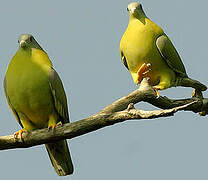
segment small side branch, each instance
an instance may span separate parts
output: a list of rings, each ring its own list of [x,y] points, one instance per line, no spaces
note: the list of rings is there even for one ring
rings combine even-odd
[[[43,129],[25,133],[23,137],[24,142],[14,138],[14,135],[4,136],[0,136],[0,150],[10,149],[17,148],[25,148],[33,146],[47,143],[52,142],[59,140],[66,139],[70,139],[96,130],[101,128],[125,121],[130,120],[153,119],[161,117],[173,116],[175,112],[182,110],[190,106],[196,102],[192,102],[192,103],[171,109],[163,110],[148,111],[138,110],[133,107],[126,109],[128,110],[112,113],[100,113],[81,120],[76,122],[70,123],[65,124],[60,127],[58,127],[54,130]]]

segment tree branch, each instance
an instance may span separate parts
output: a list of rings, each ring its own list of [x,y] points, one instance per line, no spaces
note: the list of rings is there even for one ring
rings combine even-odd
[[[111,104],[106,107],[100,112],[89,117],[72,123],[68,123],[61,126],[57,127],[53,130],[48,130],[47,128],[24,133],[22,140],[18,138],[14,138],[14,135],[2,136],[0,138],[0,150],[3,150],[17,148],[25,148],[47,143],[53,142],[59,140],[66,139],[70,139],[82,135],[113,124],[129,120],[153,119],[161,117],[173,116],[177,111],[186,110],[186,111],[201,112],[201,115],[208,115],[208,99],[201,96],[197,97],[198,96],[187,99],[175,100],[169,99],[166,97],[157,97],[154,91],[151,86],[149,86],[147,79],[144,79],[141,84],[139,89],[120,99]],[[144,111],[135,109],[133,105],[142,101],[147,102],[157,107],[164,109],[165,110]]]

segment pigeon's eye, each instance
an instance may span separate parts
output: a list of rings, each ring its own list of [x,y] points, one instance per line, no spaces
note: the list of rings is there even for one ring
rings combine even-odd
[[[33,39],[33,38],[32,35],[29,39],[31,43]]]

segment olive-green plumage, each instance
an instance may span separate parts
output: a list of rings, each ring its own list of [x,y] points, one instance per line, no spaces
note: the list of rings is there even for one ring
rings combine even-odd
[[[29,131],[42,128],[50,127],[54,128],[58,122],[68,123],[69,119],[66,95],[60,78],[52,66],[52,64],[47,54],[36,41],[32,35],[26,34],[20,36],[19,41],[19,48],[9,64],[4,81],[4,87],[7,100],[8,103],[17,120],[24,130]],[[62,176],[74,173],[73,172],[73,166],[69,151],[66,140],[48,144],[45,145],[52,163],[58,175]]]
[[[170,87],[179,85],[184,86],[189,86],[202,91],[206,90],[208,88],[206,86],[195,80],[191,79],[187,76],[185,68],[178,53],[170,40],[160,27],[150,20],[145,14],[140,3],[136,2],[128,4],[129,18],[129,23],[127,28],[120,42],[120,55],[123,63],[127,68],[130,72],[132,76],[135,83],[137,84],[141,83],[142,77],[148,76],[150,79],[150,84],[157,90],[162,90]],[[182,82],[187,79],[191,82],[188,85]]]

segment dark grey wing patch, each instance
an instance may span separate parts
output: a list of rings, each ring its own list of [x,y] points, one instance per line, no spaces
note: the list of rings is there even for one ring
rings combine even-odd
[[[161,55],[171,69],[182,76],[183,77],[187,77],[186,71],[182,61],[179,55],[174,46],[167,36],[165,34],[160,36],[159,36],[156,41],[156,45]]]
[[[126,68],[129,70],[129,69],[126,58],[123,53],[122,51],[121,53],[121,59]]]
[[[69,116],[68,111],[67,100],[63,85],[59,76],[57,72],[52,68],[51,69],[49,73],[49,83],[50,87],[54,102],[55,107],[57,112],[61,118],[61,122],[64,123],[68,123],[69,121]]]

